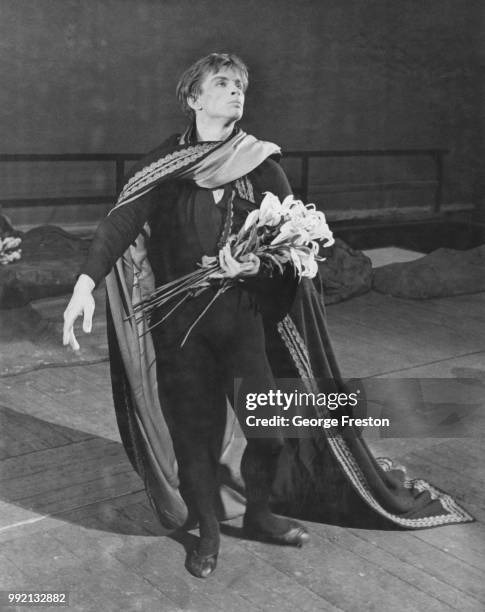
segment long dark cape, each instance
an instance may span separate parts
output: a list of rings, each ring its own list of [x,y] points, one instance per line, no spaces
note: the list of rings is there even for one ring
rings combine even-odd
[[[378,527],[418,528],[472,521],[472,517],[451,498],[423,480],[408,480],[402,468],[395,467],[390,459],[375,459],[358,431],[352,427],[313,430],[311,437],[287,439],[280,457],[278,473],[274,485],[274,508],[280,512],[305,519]],[[150,501],[164,527],[173,528],[184,525],[188,516],[187,507],[179,491],[177,464],[170,435],[159,401],[155,353],[150,334],[144,334],[146,322],[133,323],[133,304],[154,291],[153,277],[146,255],[146,246],[140,235],[135,246],[130,248],[118,262],[107,278],[108,300],[108,329],[114,402],[122,441],[133,466],[143,480]],[[268,356],[275,378],[284,378],[291,370],[306,385],[318,386],[318,380],[333,380],[336,388],[344,388],[327,330],[323,301],[310,280],[303,280],[300,284],[290,313],[277,325],[276,336],[268,345],[278,345]],[[180,177],[197,182],[197,173],[219,165],[225,157],[224,149],[237,158],[237,152],[231,146],[233,139],[221,144],[207,143],[173,146],[173,141],[140,164],[130,177],[120,199],[125,206],[160,182]],[[221,518],[232,518],[244,511],[244,487],[239,475],[239,464],[244,444],[234,412],[228,408],[224,439],[220,453],[220,477]],[[219,159],[211,158],[215,148]],[[245,168],[244,175],[252,169]],[[271,146],[265,152],[271,154]]]

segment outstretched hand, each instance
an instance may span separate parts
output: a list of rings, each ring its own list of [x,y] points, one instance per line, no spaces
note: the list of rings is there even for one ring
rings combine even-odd
[[[258,273],[260,266],[260,259],[255,254],[251,253],[242,256],[240,260],[236,260],[231,253],[230,246],[226,244],[219,252],[218,258],[220,267],[222,268],[222,272],[217,272],[212,275],[212,278],[230,278],[254,276]]]
[[[92,328],[92,321],[95,308],[95,304],[92,292],[95,286],[94,282],[88,275],[81,274],[74,288],[72,296],[64,313],[63,342],[64,346],[70,345],[74,351],[79,350],[80,346],[74,334],[74,323],[79,316],[83,315],[83,324],[82,328],[85,333],[90,333]]]

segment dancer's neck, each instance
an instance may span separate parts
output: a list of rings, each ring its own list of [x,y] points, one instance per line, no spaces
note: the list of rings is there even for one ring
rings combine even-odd
[[[217,141],[223,141],[230,137],[234,129],[235,121],[225,124],[214,121],[205,121],[201,118],[197,118],[196,123],[196,134],[198,142]]]

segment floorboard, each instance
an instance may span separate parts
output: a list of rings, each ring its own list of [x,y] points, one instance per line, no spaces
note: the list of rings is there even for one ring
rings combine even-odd
[[[187,549],[195,543],[195,532],[170,534],[157,522],[143,489],[143,483],[133,471],[120,441],[112,404],[108,363],[52,363],[47,367],[0,377],[0,526],[0,588],[70,590],[70,609],[82,611],[177,612],[326,611],[411,611],[482,610],[485,604],[485,486],[483,439],[485,435],[484,387],[485,367],[485,293],[428,301],[399,300],[373,292],[328,308],[329,327],[345,377],[450,378],[459,379],[439,408],[446,412],[459,403],[468,409],[461,437],[408,437],[390,438],[368,435],[370,445],[377,455],[391,456],[407,466],[411,477],[422,477],[456,497],[477,519],[476,523],[409,532],[354,529],[307,523],[313,540],[300,551],[241,539],[240,518],[225,524],[218,568],[209,581],[196,580],[183,568]],[[52,323],[61,312],[63,299],[38,302],[34,308]],[[102,344],[105,327],[101,297],[95,333]]]

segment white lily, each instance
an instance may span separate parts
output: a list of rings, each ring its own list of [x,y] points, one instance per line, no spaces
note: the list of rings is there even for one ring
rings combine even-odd
[[[303,250],[299,250],[299,254],[302,270],[301,275],[302,277],[313,278],[318,274],[318,265],[315,259],[315,255],[312,249],[308,252]]]
[[[258,224],[258,228],[264,225],[272,227],[275,226],[280,222],[282,214],[282,205],[277,196],[270,192],[266,192],[260,206],[260,212]]]
[[[242,232],[245,232],[255,225],[258,220],[260,215],[260,211],[259,209],[255,209],[249,213],[242,228]]]
[[[293,248],[289,249],[291,260],[295,269],[299,276],[302,276],[303,269],[302,268],[302,263],[300,258],[300,254],[297,249]]]
[[[329,242],[328,246],[334,243],[333,234],[329,228],[323,212],[315,210],[305,218],[304,225],[305,229],[309,232],[312,240],[324,240]]]
[[[278,235],[272,240],[271,245],[276,245],[286,241],[295,246],[302,246],[308,244],[310,237],[309,233],[294,220],[291,220],[284,223],[281,227]]]

